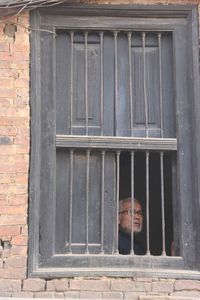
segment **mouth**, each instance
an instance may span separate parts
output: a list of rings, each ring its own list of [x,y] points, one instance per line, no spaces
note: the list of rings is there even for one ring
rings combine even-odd
[[[140,223],[136,222],[134,222],[134,226],[139,227],[140,225]]]

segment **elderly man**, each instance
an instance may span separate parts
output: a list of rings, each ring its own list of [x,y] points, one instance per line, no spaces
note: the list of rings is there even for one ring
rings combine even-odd
[[[119,242],[118,247],[120,255],[121,254],[130,254],[131,248],[131,234],[133,231],[133,238],[134,236],[133,243],[133,249],[135,254],[139,255],[143,255],[145,254],[145,250],[141,243],[138,242],[137,239],[138,234],[142,231],[143,225],[143,216],[141,203],[136,199],[134,199],[134,206],[132,210],[132,200],[131,198],[127,198],[122,200],[121,200],[119,204]],[[132,217],[133,214],[133,218]],[[133,219],[133,223],[132,222]]]

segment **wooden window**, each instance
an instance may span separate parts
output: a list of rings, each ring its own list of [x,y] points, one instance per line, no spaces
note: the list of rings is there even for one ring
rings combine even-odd
[[[30,274],[50,276],[103,275],[126,276],[143,273],[145,268],[145,275],[154,273],[162,275],[163,266],[169,269],[170,276],[185,276],[185,270],[192,276],[198,273],[198,205],[199,162],[198,155],[198,126],[197,85],[198,81],[197,22],[196,9],[191,6],[155,6],[151,8],[128,6],[97,6],[85,7],[64,5],[55,9],[42,9],[32,14],[32,31],[31,35],[32,47],[31,84],[32,139],[30,181],[30,245],[29,266]],[[139,198],[144,211],[144,226],[140,239],[144,246],[146,254],[137,256],[134,252],[134,238],[129,255],[119,255],[118,244],[119,200],[128,197]]]

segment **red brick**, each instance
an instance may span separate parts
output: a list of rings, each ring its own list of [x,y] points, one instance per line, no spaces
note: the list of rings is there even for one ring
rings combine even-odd
[[[14,43],[15,44],[12,44],[10,48],[11,50],[11,52],[24,52],[29,53],[29,48],[30,48],[28,43],[24,44],[22,43],[18,44]]]
[[[19,194],[17,195],[21,194],[25,194],[28,193],[28,184],[15,184],[13,192],[15,194]],[[24,210],[27,210],[25,206]]]
[[[17,70],[7,69],[0,69],[0,77],[5,78],[13,78],[15,79],[19,77],[19,72]],[[10,64],[10,62],[8,61],[5,63]]]
[[[9,200],[7,201],[9,201],[9,205],[11,205],[24,204],[28,202],[28,196],[27,194],[25,195],[18,195],[10,196]]]
[[[47,290],[50,291],[65,291],[69,289],[69,280],[67,279],[52,279],[54,280],[47,281]]]
[[[0,52],[8,52],[9,50],[9,43],[4,42],[0,42]]]
[[[0,135],[3,136],[15,136],[17,133],[17,128],[16,128],[12,126],[7,126],[5,127],[0,127]]]
[[[45,282],[46,284],[45,280],[41,279],[27,279],[23,281],[23,286],[22,290],[25,291],[30,291],[34,292],[39,291],[44,291],[45,289]]]
[[[11,183],[15,182],[14,181],[14,175],[12,174],[0,174],[0,184]]]
[[[1,107],[13,107],[14,103],[14,100],[9,98],[0,98]],[[1,80],[2,82],[2,79]],[[10,80],[9,81],[10,83]]]
[[[18,225],[11,225],[13,226],[9,225],[5,226],[6,225],[1,225],[0,228],[0,236],[12,236],[19,235],[20,231],[20,226]]]
[[[26,267],[27,262],[27,258],[24,256],[11,256],[7,258],[5,262],[5,268],[22,268]]]
[[[21,227],[21,234],[27,236],[28,234],[28,226],[26,225],[22,226]]]
[[[17,236],[14,236],[12,239],[12,243],[13,245],[17,245],[26,246],[28,243],[28,237],[26,236],[21,235]]]
[[[0,291],[3,292],[19,292],[21,289],[21,280],[14,280],[0,279]]]
[[[0,184],[0,194],[9,194],[13,192],[14,185],[12,184]],[[3,209],[3,207],[0,208],[0,214]]]
[[[16,93],[14,89],[12,88],[0,88],[0,97],[5,98],[14,98],[16,97]],[[5,114],[8,115],[12,115],[10,114]],[[2,113],[1,111],[1,115],[3,115]],[[14,116],[14,113],[13,114]]]
[[[0,225],[23,225],[27,224],[27,217],[23,215],[0,215]]]
[[[11,215],[21,215],[21,214],[25,215],[27,212],[27,206],[25,205],[19,205],[17,206],[5,206],[0,208],[0,214]]]
[[[12,126],[13,124],[13,118],[12,117],[2,116],[0,118],[0,126],[10,126],[8,125]]]
[[[20,78],[16,79],[14,83],[14,87],[18,88],[22,88],[30,86],[29,85],[29,81],[27,77],[27,79],[23,78]]]
[[[100,280],[102,279],[96,280],[73,280],[71,279],[69,283],[70,289],[71,290],[89,291],[108,291],[109,289],[109,281],[107,280]]]
[[[12,243],[12,248],[10,250],[10,255],[15,255],[26,256],[27,254],[27,248],[26,246],[18,245],[13,245],[13,241]]]
[[[23,145],[25,145],[29,144],[30,140],[30,138],[29,137],[25,137],[20,135],[16,135],[18,136],[14,137],[14,144]]]

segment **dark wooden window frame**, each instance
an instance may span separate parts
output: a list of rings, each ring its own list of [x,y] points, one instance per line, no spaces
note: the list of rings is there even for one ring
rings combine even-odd
[[[29,197],[29,275],[38,277],[89,276],[118,276],[122,277],[131,276],[154,276],[184,278],[200,278],[200,259],[198,253],[200,253],[200,219],[199,214],[200,182],[200,119],[199,84],[198,51],[198,29],[197,7],[189,5],[150,6],[100,6],[62,5],[52,9],[45,8],[31,12],[31,107],[31,155]],[[76,26],[82,26],[82,17],[92,18],[105,17],[120,17],[128,20],[126,29],[133,25],[136,30],[169,31],[173,33],[175,65],[174,72],[176,95],[177,131],[178,153],[178,181],[180,220],[180,234],[182,253],[181,257],[128,257],[111,255],[105,256],[87,257],[83,255],[78,256],[52,255],[52,251],[49,247],[53,238],[47,232],[47,242],[46,257],[41,257],[39,248],[40,232],[42,224],[40,218],[46,213],[50,219],[53,213],[51,202],[53,198],[49,199],[50,207],[44,199],[40,199],[40,183],[39,185],[41,155],[40,151],[41,139],[41,105],[42,101],[40,88],[42,83],[41,71],[40,67],[41,61],[40,45],[41,41],[41,34],[42,30],[48,30],[53,37],[56,28],[66,28],[67,22],[65,16],[77,16]],[[98,23],[91,22],[91,26],[101,28],[110,27],[112,22]],[[44,201],[44,205],[42,215],[39,211],[40,204]],[[114,29],[117,29],[118,23],[113,20]],[[50,161],[52,168],[54,168],[54,162]]]

